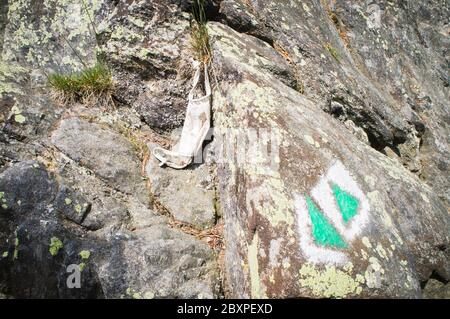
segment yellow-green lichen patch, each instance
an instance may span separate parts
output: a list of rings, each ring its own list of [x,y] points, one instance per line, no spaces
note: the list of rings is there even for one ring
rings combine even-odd
[[[26,120],[26,119],[22,114],[18,114],[14,116],[15,123],[16,122],[20,124],[23,124]]]
[[[366,280],[366,285],[370,288],[376,288],[380,287],[381,283],[381,275],[385,272],[383,268],[381,266],[377,258],[373,257],[369,257],[369,263],[370,263],[366,270],[364,274],[365,282]]]
[[[126,295],[127,295],[134,299],[142,299],[142,294],[139,292],[134,290],[134,289],[130,287],[126,289]]]
[[[144,299],[154,299],[155,295],[153,292],[149,291],[148,291],[144,293]]]
[[[142,297],[140,293],[137,292],[133,294],[132,297],[134,299],[142,299]]]
[[[82,271],[85,269],[86,265],[85,263],[81,263],[77,266],[79,266],[79,270]]]
[[[89,250],[82,250],[79,254],[81,258],[86,260],[89,259],[90,255],[91,254]]]
[[[369,256],[366,252],[366,251],[361,249],[360,251],[361,253],[362,258],[364,259],[368,259],[369,257]]]
[[[376,185],[376,180],[377,180],[374,176],[368,175],[364,177],[365,182],[372,188],[374,188]]]
[[[316,141],[315,141],[313,137],[309,135],[304,135],[304,138],[307,143],[318,148],[320,148],[320,144]]]
[[[20,66],[15,63],[8,61],[9,62],[0,60],[0,96],[4,94],[17,94],[21,95],[23,93],[19,85],[15,84],[14,80],[21,77],[24,73],[26,69]]]
[[[314,265],[306,264],[300,268],[299,273],[300,277],[299,282],[301,286],[309,288],[314,296],[330,298],[330,297],[337,298],[343,298],[349,295],[356,295],[360,294],[362,290],[360,281],[353,278],[347,273],[338,269],[333,266],[326,266],[324,270],[319,270]]]
[[[145,22],[144,21],[140,19],[135,17],[130,16],[129,15],[128,20],[136,26],[140,28],[143,28],[145,26]]]
[[[78,204],[77,203],[74,207],[75,211],[80,214],[82,210],[82,206]]]
[[[266,218],[273,227],[276,227],[282,224],[290,226],[294,224],[294,217],[291,210],[293,206],[291,199],[286,194],[283,182],[279,176],[271,176],[263,175],[260,179],[264,179],[264,184],[257,188],[253,188],[251,193],[247,193],[247,197],[248,201],[260,214]],[[293,232],[292,227],[287,228],[287,235],[292,236]],[[246,176],[256,176],[249,173]]]
[[[383,248],[381,244],[377,244],[376,249],[377,252],[381,258],[388,259],[387,253],[385,249]]]
[[[63,248],[63,244],[61,240],[60,239],[56,237],[52,237],[50,241],[50,244],[49,251],[52,256],[56,256],[61,248]]]
[[[2,253],[2,257],[4,258],[8,257],[9,254],[8,251],[6,251]]]
[[[362,243],[365,244],[363,245],[370,249],[371,247],[372,249],[372,246],[369,240],[365,235],[362,239]]]
[[[21,114],[22,112],[18,107],[14,105],[11,109],[10,112],[10,114],[15,115]]]
[[[141,48],[137,54],[137,58],[138,57],[144,60],[153,52],[151,51],[150,50],[146,48],[142,48],[142,50]]]
[[[367,194],[367,196],[372,205],[372,207],[377,207],[378,213],[383,223],[386,227],[388,229],[393,229],[393,222],[390,216],[386,210],[384,205],[385,201],[386,200],[383,200],[382,196],[379,191],[372,191]]]
[[[124,40],[128,42],[140,41],[144,41],[144,36],[138,33],[136,33],[129,29],[122,26],[118,26],[113,32],[111,35],[111,39],[118,40]]]
[[[250,275],[251,289],[251,294],[252,298],[261,298],[265,295],[263,294],[261,285],[259,273],[258,250],[259,244],[259,240],[258,233],[255,233],[254,237],[252,241],[251,245],[248,246],[248,262]]]
[[[384,269],[381,266],[377,258],[373,257],[371,257],[370,256],[369,261],[375,271],[379,272],[384,273]]]
[[[73,201],[69,198],[65,198],[65,203],[66,205],[70,205],[72,202]]]

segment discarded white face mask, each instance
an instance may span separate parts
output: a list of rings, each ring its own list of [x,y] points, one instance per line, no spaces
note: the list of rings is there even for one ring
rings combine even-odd
[[[189,100],[181,136],[178,146],[170,151],[159,147],[155,147],[152,152],[155,157],[161,162],[160,166],[166,165],[176,169],[181,169],[186,167],[192,162],[193,158],[200,150],[210,127],[210,113],[211,91],[206,63],[204,67],[205,91],[206,95],[193,99],[194,91],[198,84],[200,77],[200,69],[201,64],[198,62],[194,65],[196,69],[193,85],[188,97]]]

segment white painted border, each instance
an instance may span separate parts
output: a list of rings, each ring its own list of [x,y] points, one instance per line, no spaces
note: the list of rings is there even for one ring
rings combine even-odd
[[[319,207],[329,221],[349,245],[368,223],[370,206],[367,198],[341,162],[337,160],[320,179],[318,183],[311,191],[311,197]],[[343,251],[335,249],[318,246],[314,241],[312,234],[312,227],[305,197],[298,194],[294,194],[294,202],[297,218],[297,228],[299,235],[300,248],[308,259],[310,261],[314,263],[324,263],[345,264],[347,261],[347,254]],[[358,214],[345,224],[337,204],[332,188],[332,184],[336,184],[342,189],[358,199],[359,203],[358,210]]]
[[[308,261],[315,263],[326,263],[345,264],[347,261],[347,257],[345,253],[328,248],[319,246],[314,243],[314,239],[312,235],[312,227],[306,200],[303,196],[296,194],[294,196],[294,203],[297,216],[297,228],[299,235],[299,243],[301,249]]]

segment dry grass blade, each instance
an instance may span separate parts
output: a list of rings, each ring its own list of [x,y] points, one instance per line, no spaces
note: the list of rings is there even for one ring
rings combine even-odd
[[[192,48],[194,52],[195,58],[200,61],[208,62],[210,58],[210,53],[209,38],[206,25],[207,21],[204,6],[205,2],[204,0],[195,0],[193,3],[192,12],[193,20],[191,24],[191,42]]]

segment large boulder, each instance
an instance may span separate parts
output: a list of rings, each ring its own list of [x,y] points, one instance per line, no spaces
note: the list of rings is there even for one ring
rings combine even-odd
[[[176,220],[193,226],[199,229],[211,228],[215,225],[216,217],[216,209],[215,204],[216,196],[214,187],[210,178],[210,174],[206,165],[202,165],[185,170],[177,170],[167,167],[163,168],[159,166],[159,161],[152,156],[147,163],[146,170],[150,191],[156,200],[168,210]]]
[[[298,90],[303,93],[319,107],[343,122],[350,120],[365,131],[373,148],[393,157],[427,182],[441,198],[449,202],[448,160],[449,156],[448,120],[449,78],[445,71],[448,58],[448,24],[449,6],[444,2],[410,2],[396,1],[388,2],[333,0],[295,2],[289,1],[253,0],[249,1],[227,0],[220,3],[221,20],[236,30],[250,34],[266,42],[289,62],[298,82]]]
[[[83,197],[74,190],[58,182],[56,176],[39,163],[33,161],[19,163],[8,168],[0,175],[0,269],[0,290],[7,295],[22,298],[215,298],[220,295],[220,281],[214,251],[206,244],[178,229],[169,228],[166,218],[156,218],[155,213],[147,209],[146,218],[148,224],[143,225],[134,231],[136,219],[128,226],[125,219],[120,221],[125,227],[118,224],[93,232],[79,225],[87,215],[93,213],[82,205]],[[80,287],[71,286],[74,267],[80,270]]]
[[[73,160],[85,166],[93,171],[113,187],[123,192],[128,193],[136,191],[143,184],[140,173],[140,164],[130,141],[121,135],[105,127],[75,118],[69,118],[63,120],[53,134],[51,139],[54,145]]]
[[[242,298],[255,297],[421,297],[421,285],[435,272],[447,280],[449,276],[449,211],[434,191],[401,165],[362,142],[344,128],[340,122],[320,110],[313,102],[285,84],[255,60],[254,56],[266,57],[266,46],[256,47],[251,36],[240,34],[221,24],[209,23],[209,29],[219,85],[215,88],[213,102],[220,202],[225,220],[225,264],[228,287],[232,297]]]
[[[0,192],[2,204],[0,210],[0,234],[1,238],[0,277],[0,290],[8,295],[21,298],[102,298],[103,294],[95,272],[89,267],[84,270],[80,283],[84,289],[70,289],[66,284],[68,276],[67,267],[72,264],[77,265],[83,262],[79,254],[82,250],[96,251],[99,247],[97,243],[76,236],[81,234],[75,231],[70,231],[70,225],[65,225],[51,204],[58,195],[59,187],[54,177],[39,163],[32,161],[17,164],[4,171],[0,176]]]

